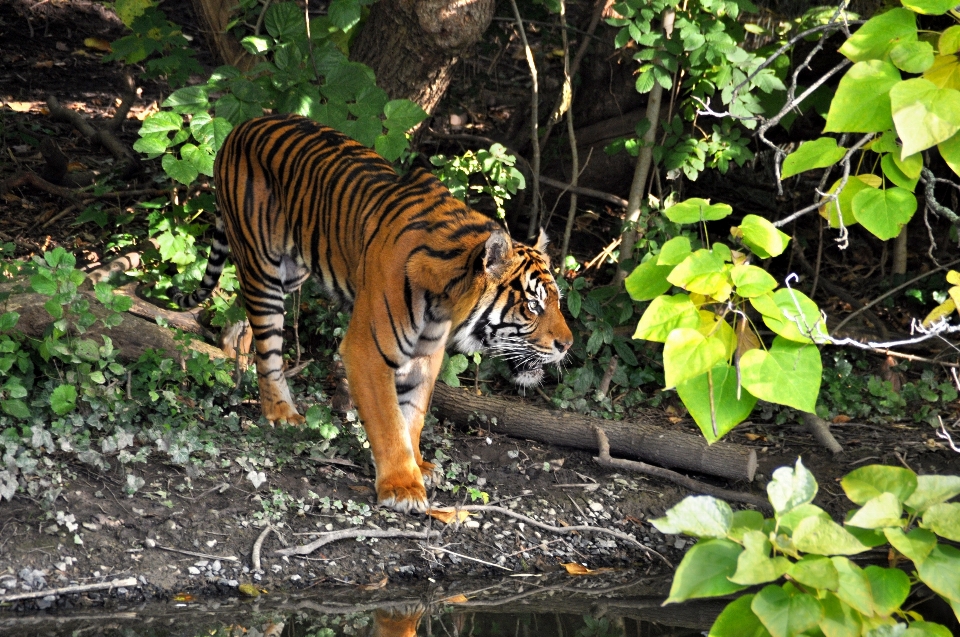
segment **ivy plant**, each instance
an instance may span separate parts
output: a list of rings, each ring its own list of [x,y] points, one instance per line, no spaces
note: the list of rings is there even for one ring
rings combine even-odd
[[[698,543],[687,552],[676,571],[667,603],[735,594],[749,587],[764,586],[759,591],[742,596],[728,604],[713,624],[708,637],[792,637],[796,636],[861,637],[950,637],[950,630],[902,607],[913,589],[923,584],[946,601],[960,619],[960,550],[943,541],[960,541],[960,502],[948,502],[960,493],[960,476],[918,475],[906,468],[874,465],[859,468],[843,477],[841,487],[854,506],[840,525],[813,502],[819,485],[799,459],[794,467],[777,468],[766,490],[775,516],[766,519],[758,510],[733,511],[726,502],[709,496],[689,496],[652,523],[661,533],[683,533],[698,538]],[[849,558],[872,549],[883,549],[889,564],[862,567]]]

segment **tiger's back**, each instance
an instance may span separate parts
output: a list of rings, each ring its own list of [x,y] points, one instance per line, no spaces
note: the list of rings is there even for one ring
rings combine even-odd
[[[283,297],[314,274],[332,295],[353,305],[353,315],[340,348],[352,394],[368,435],[377,471],[377,489],[380,502],[402,510],[426,508],[425,477],[428,481],[434,469],[419,453],[419,438],[430,397],[448,339],[464,352],[488,348],[506,355],[519,382],[537,383],[544,363],[560,361],[573,339],[560,313],[559,295],[542,246],[515,245],[496,223],[457,200],[428,171],[414,170],[402,177],[378,154],[333,130],[301,117],[268,116],[243,123],[230,133],[217,158],[215,173],[220,218],[202,288],[179,302],[186,308],[203,300],[217,283],[228,249],[237,269],[257,352],[257,368],[263,414],[269,420],[302,424],[282,372]]]

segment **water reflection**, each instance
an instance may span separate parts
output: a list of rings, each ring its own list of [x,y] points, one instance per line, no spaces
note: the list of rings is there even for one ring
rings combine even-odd
[[[707,630],[726,602],[718,601],[662,607],[664,583],[580,581],[558,578],[550,583],[546,577],[533,582],[512,580],[459,588],[416,590],[399,588],[366,593],[344,588],[291,595],[265,595],[251,602],[238,599],[214,599],[182,603],[127,605],[115,604],[113,608],[76,610],[85,603],[80,598],[69,601],[75,610],[48,611],[44,614],[16,614],[0,610],[0,637],[35,635],[100,635],[112,637],[348,637],[695,637]]]

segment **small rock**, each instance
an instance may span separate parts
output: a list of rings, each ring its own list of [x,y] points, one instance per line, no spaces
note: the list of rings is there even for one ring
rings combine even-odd
[[[480,523],[478,521],[474,520],[467,520],[463,525],[467,528],[475,529],[480,527]]]
[[[592,501],[589,503],[589,507],[592,511],[596,512],[600,512],[604,510],[604,506],[600,503]]]
[[[199,575],[201,571],[197,568],[195,566],[191,566],[187,569],[189,574],[194,575]]]
[[[683,549],[686,545],[686,541],[682,538],[677,538],[674,544],[674,548],[678,549],[679,550]]]
[[[220,571],[222,567],[220,560],[216,560],[212,563],[211,568],[211,570],[216,573]]]
[[[291,575],[289,579],[294,582],[300,581],[301,580],[301,576],[298,574],[293,574],[295,575]]]
[[[209,565],[209,561],[207,560],[201,560],[197,562],[193,565],[199,568],[205,568]]]
[[[153,538],[148,538],[144,541],[144,545],[148,548],[152,548],[156,547],[156,542]]]
[[[278,564],[274,564],[271,566],[271,570],[275,573],[279,573],[283,569],[282,565]]]

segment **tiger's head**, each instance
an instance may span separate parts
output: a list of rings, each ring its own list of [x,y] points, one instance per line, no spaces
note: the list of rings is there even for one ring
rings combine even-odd
[[[484,350],[503,358],[510,366],[514,382],[523,387],[535,386],[543,379],[543,365],[560,363],[573,343],[573,336],[561,312],[559,290],[550,270],[549,258],[546,253],[547,238],[542,229],[537,244],[533,247],[513,242],[504,231],[496,229],[487,240],[476,267],[478,277],[483,281],[478,300],[467,318],[457,329],[453,337],[457,350],[468,353]]]

